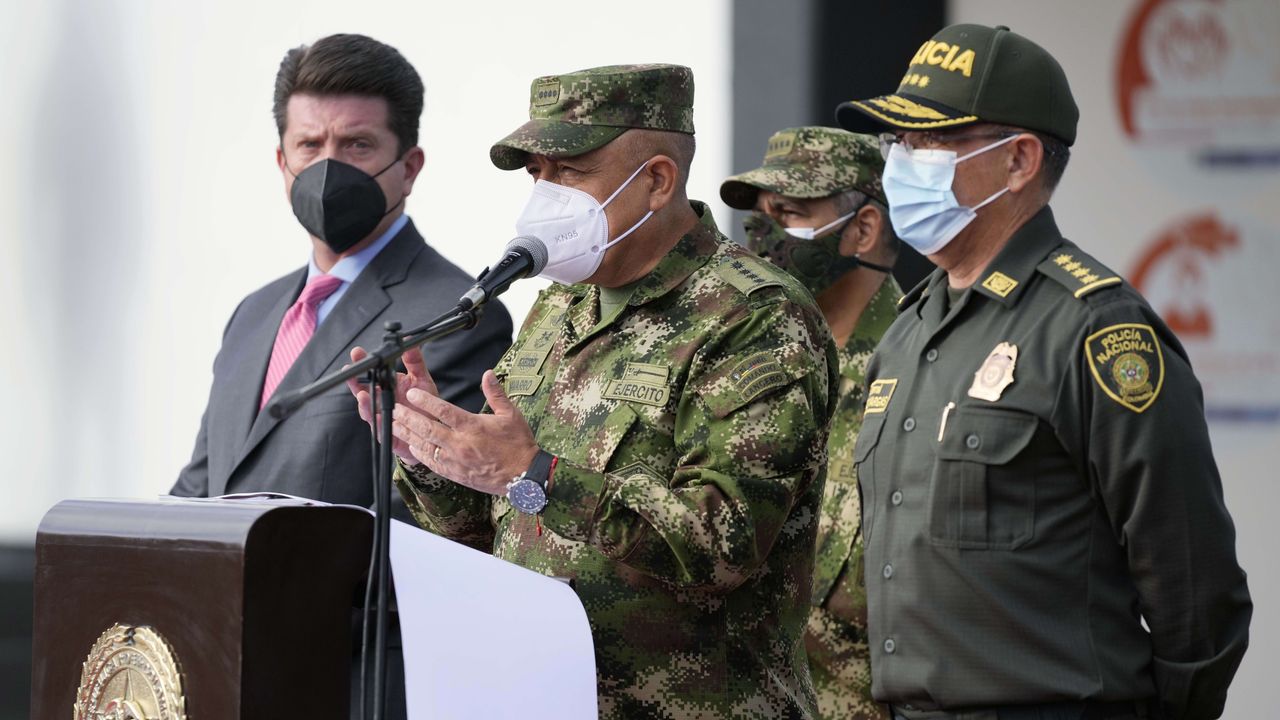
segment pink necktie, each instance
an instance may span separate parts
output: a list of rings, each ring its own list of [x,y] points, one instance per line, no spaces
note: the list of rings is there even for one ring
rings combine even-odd
[[[313,335],[317,324],[317,310],[319,305],[339,288],[343,280],[333,275],[321,274],[310,279],[298,299],[285,313],[274,344],[265,379],[260,404],[260,410],[265,406],[280,382]]]

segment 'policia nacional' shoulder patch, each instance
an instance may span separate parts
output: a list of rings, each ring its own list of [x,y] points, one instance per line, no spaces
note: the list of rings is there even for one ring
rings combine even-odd
[[[1121,405],[1140,414],[1153,404],[1161,391],[1164,372],[1162,350],[1151,326],[1143,324],[1125,323],[1110,326],[1091,335],[1085,341],[1085,352],[1094,380],[1107,395]]]

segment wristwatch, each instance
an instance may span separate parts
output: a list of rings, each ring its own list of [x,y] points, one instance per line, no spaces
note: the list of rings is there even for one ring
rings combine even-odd
[[[516,477],[508,484],[506,497],[514,508],[525,514],[540,514],[547,504],[546,487],[549,480],[555,457],[549,453],[540,449],[529,467],[524,474]]]

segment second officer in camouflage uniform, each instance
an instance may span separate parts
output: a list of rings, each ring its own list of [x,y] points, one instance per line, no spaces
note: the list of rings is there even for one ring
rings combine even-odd
[[[821,718],[859,720],[887,717],[886,708],[872,699],[866,623],[866,592],[863,580],[859,498],[852,451],[860,427],[865,367],[877,343],[896,316],[896,305],[902,294],[888,272],[897,256],[899,243],[889,221],[880,179],[884,164],[876,137],[826,127],[802,127],[782,130],[769,137],[762,167],[728,178],[721,186],[721,198],[733,208],[756,211],[745,220],[749,248],[790,272],[813,293],[833,333],[838,350],[840,375],[839,394],[828,443],[828,471],[819,526],[812,601],[805,638]]]
[[[401,492],[425,527],[542,573],[569,578],[587,612],[595,642],[600,712],[603,718],[811,718],[815,705],[802,638],[809,600],[815,533],[824,477],[826,433],[837,385],[834,350],[826,324],[811,298],[793,278],[730,242],[717,231],[707,206],[686,199],[684,187],[693,153],[692,76],[688,68],[664,65],[597,68],[533,81],[529,122],[492,147],[491,158],[500,169],[524,169],[537,179],[588,193],[600,203],[622,186],[606,207],[611,240],[652,211],[652,217],[608,252],[584,284],[554,285],[539,296],[510,351],[483,383],[492,414],[468,414],[430,395],[430,380],[416,355],[405,356],[410,376],[396,419]],[[542,483],[546,505],[530,515],[508,487]],[[538,642],[524,633],[512,642]]]

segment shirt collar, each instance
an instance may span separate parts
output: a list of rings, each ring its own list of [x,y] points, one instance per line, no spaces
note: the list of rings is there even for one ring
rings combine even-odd
[[[691,200],[690,204],[699,218],[699,222],[687,232],[645,277],[639,280],[628,302],[637,306],[664,295],[680,285],[696,270],[706,264],[715,252],[722,237],[707,204]]]
[[[1012,235],[1005,245],[983,272],[980,280],[975,283],[972,289],[1008,307],[1013,307],[1035,272],[1037,267],[1051,251],[1061,245],[1063,239],[1054,219],[1051,209],[1046,205]]]
[[[894,278],[890,276],[885,279],[860,316],[854,330],[841,350],[850,356],[865,352],[869,354],[875,347],[897,317],[897,305],[902,293]],[[842,361],[841,373],[848,376],[852,373],[860,380],[863,367],[854,368]]]
[[[345,283],[352,283],[368,265],[408,223],[409,217],[405,214],[401,214],[377,240],[356,253],[342,258],[336,262],[327,274],[340,278]],[[318,275],[323,274],[315,263],[313,251],[308,262],[308,282]]]

